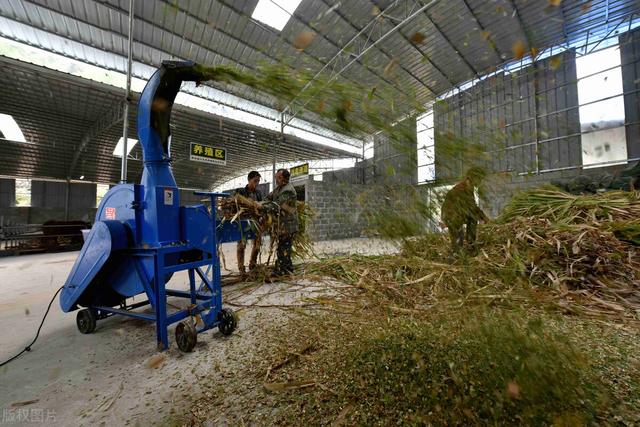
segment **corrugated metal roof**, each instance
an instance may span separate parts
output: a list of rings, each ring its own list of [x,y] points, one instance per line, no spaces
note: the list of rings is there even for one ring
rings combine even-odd
[[[0,113],[12,115],[23,131],[28,143],[19,143],[0,140],[0,175],[60,179],[67,179],[70,163],[88,129],[122,100],[121,91],[117,88],[17,61],[0,58],[0,78],[11,83],[0,86]],[[279,133],[221,117],[215,119],[209,114],[175,104],[172,125],[172,153],[174,172],[179,185],[188,188],[210,188],[234,175],[238,171],[271,161],[273,143],[280,140]],[[121,134],[121,125],[114,124],[99,132],[88,144],[73,172],[74,180],[83,174],[86,180],[97,182],[118,182],[120,159],[113,156],[112,152]],[[287,135],[278,148],[278,160],[283,161],[348,157],[352,154]],[[228,161],[226,166],[199,164],[186,161],[190,141],[227,148]],[[131,182],[137,180],[141,172],[141,161],[131,160],[129,168]],[[130,127],[132,135],[136,134],[136,107],[130,109]],[[132,152],[133,156],[141,157],[140,149],[137,145]]]
[[[512,58],[512,46],[519,40],[539,50],[554,44],[585,36],[590,27],[604,26],[640,10],[638,0],[596,0],[589,2],[566,0],[555,8],[545,1],[517,0],[449,0],[437,2],[394,35],[373,49],[345,73],[345,78],[371,85],[389,85],[402,92],[415,93],[426,101],[443,92]],[[243,70],[254,70],[260,63],[284,60],[316,72],[381,11],[389,14],[372,33],[360,36],[374,40],[398,23],[393,17],[403,9],[425,5],[427,1],[402,1],[356,0],[348,1],[304,0],[281,33],[250,18],[258,0],[232,1],[228,0],[177,2],[166,0],[136,1],[135,56],[136,61],[155,67],[164,59],[175,58],[191,59],[210,65],[228,64]],[[91,63],[124,72],[123,56],[126,52],[127,2],[119,0],[7,0],[0,3],[0,15],[11,20],[1,30],[3,35],[17,39]],[[218,86],[224,90],[271,107],[277,106],[273,98],[244,88]],[[302,31],[314,31],[318,35],[303,53],[293,47],[295,37]],[[46,34],[96,47],[98,51],[84,49],[73,43],[61,47]],[[398,61],[397,72],[392,80],[383,72],[390,60]],[[12,21],[43,30],[37,34],[13,25]],[[419,43],[410,43],[409,38],[418,31],[425,39]],[[428,60],[418,61],[426,53]]]

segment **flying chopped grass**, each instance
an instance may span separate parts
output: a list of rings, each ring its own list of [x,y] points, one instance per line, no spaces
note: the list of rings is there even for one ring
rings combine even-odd
[[[304,50],[312,43],[316,36],[316,33],[309,31],[303,31],[296,36],[293,42],[293,45],[297,50],[302,51]]]
[[[559,69],[562,63],[562,55],[556,55],[550,59],[550,66],[552,70],[556,70]]]
[[[421,44],[425,41],[426,37],[423,33],[419,32],[415,32],[409,37],[409,41],[415,44]]]
[[[526,46],[524,42],[520,40],[517,40],[512,46],[512,51],[514,59],[518,60],[522,59],[525,55],[527,51]]]

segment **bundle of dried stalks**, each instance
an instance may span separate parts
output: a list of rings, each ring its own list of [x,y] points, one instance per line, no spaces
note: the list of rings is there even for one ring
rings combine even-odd
[[[280,232],[279,211],[261,209],[260,203],[240,195],[236,195],[224,199],[220,202],[218,214],[225,221],[229,221],[234,222],[238,220],[248,220],[255,232],[270,236],[271,245],[267,261],[267,265],[271,261],[273,253],[277,245]],[[308,227],[312,218],[315,214],[309,205],[303,202],[297,202],[297,211],[299,230],[294,237],[293,246],[293,252],[292,257],[300,259],[308,259],[314,255],[313,248],[308,232]]]

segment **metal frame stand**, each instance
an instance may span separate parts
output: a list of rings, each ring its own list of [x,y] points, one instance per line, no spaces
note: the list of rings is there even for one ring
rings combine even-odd
[[[200,316],[203,326],[196,329],[196,333],[204,332],[220,325],[222,321],[222,295],[220,265],[217,248],[216,223],[216,197],[228,196],[227,194],[213,193],[195,193],[211,197],[213,232],[213,251],[210,258],[190,262],[166,264],[167,255],[173,254],[194,248],[187,244],[171,245],[154,248],[139,248],[131,249],[130,255],[135,258],[135,264],[138,274],[142,281],[148,300],[129,305],[123,305],[119,308],[103,306],[88,306],[98,320],[115,315],[120,315],[155,322],[158,350],[165,350],[169,348],[168,331],[168,326],[189,317]],[[167,289],[165,278],[172,273],[188,270],[189,282],[189,291]],[[168,296],[190,299],[191,304],[188,308],[167,314],[167,300]],[[150,280],[144,272],[141,260],[153,256],[154,274],[155,281]],[[132,310],[150,304],[155,313],[139,313]],[[196,273],[202,281],[200,285],[196,285]],[[208,277],[210,271],[214,273],[211,281]],[[200,267],[206,267],[205,273]]]

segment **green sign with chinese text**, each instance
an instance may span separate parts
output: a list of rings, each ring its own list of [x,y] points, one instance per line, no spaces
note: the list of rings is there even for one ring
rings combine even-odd
[[[222,165],[226,165],[226,149],[195,143],[190,143],[190,160],[195,161],[212,164]]]
[[[301,177],[309,174],[309,165],[310,164],[307,163],[300,165],[291,168],[290,171],[290,178],[292,179]]]

